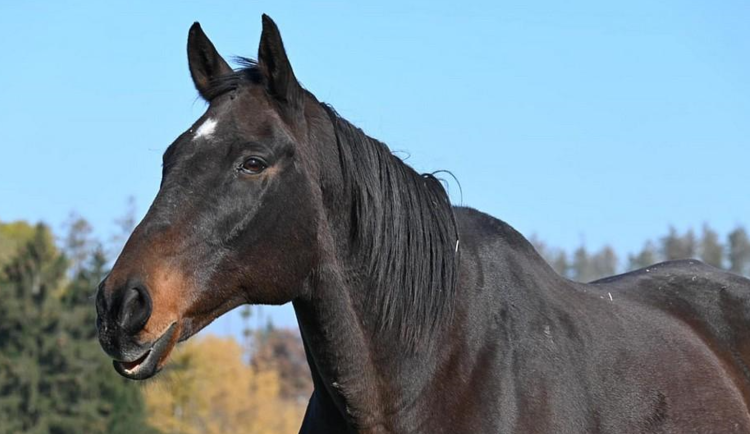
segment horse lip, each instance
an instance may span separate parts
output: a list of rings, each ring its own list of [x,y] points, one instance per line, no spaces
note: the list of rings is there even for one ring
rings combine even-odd
[[[133,363],[139,360],[143,360],[152,349],[154,345],[152,344],[139,355],[134,357],[130,357],[129,359],[123,359],[117,361],[124,364],[126,364]]]
[[[173,322],[163,334],[158,339],[154,341],[150,348],[139,357],[130,362],[113,360],[113,365],[116,371],[121,375],[126,378],[134,380],[143,380],[151,377],[161,370],[159,363],[166,350],[171,347],[170,343],[172,342],[174,335],[177,330],[177,322]],[[139,364],[132,369],[125,368],[125,363],[132,363],[141,359]]]

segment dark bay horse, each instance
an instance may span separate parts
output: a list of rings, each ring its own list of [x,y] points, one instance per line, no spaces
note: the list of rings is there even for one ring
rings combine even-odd
[[[242,303],[294,304],[315,386],[301,430],[307,433],[750,433],[750,280],[692,261],[670,262],[588,284],[571,282],[556,274],[518,232],[502,221],[470,208],[452,207],[441,184],[432,175],[420,175],[299,85],[290,65],[277,26],[265,15],[257,62],[246,60],[243,68],[233,72],[196,23],[189,31],[188,52],[190,73],[201,96],[210,104],[205,114],[171,144],[163,156],[163,176],[160,191],[97,294],[99,341],[121,375],[134,379],[150,378],[165,364],[171,349],[219,316]]]

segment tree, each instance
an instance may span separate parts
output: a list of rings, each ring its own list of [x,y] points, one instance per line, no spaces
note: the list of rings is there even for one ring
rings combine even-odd
[[[303,404],[283,401],[280,395],[280,380],[278,370],[261,370],[243,363],[241,345],[233,339],[208,336],[190,340],[174,353],[169,367],[154,381],[145,388],[151,423],[165,433],[197,434],[242,433],[254,434],[289,433],[298,432],[305,408]]]
[[[252,364],[258,371],[277,371],[280,378],[280,396],[284,399],[296,401],[307,401],[313,389],[310,372],[302,342],[298,332],[288,329],[276,329],[269,324],[265,329],[257,333],[256,338],[255,349],[252,360]]]
[[[0,223],[0,270],[15,256],[18,250],[34,237],[35,227],[23,221],[8,223]]]
[[[596,254],[591,258],[592,280],[614,275],[617,270],[617,264],[618,260],[616,254],[611,246],[606,245]]]
[[[66,278],[68,262],[54,245],[52,234],[45,225],[37,225],[31,238],[5,266],[0,282],[0,419],[0,433],[53,433],[57,434],[155,432],[146,425],[142,396],[134,384],[129,384],[112,369],[111,362],[100,350],[97,339],[92,295],[98,283],[106,273],[106,260],[100,248],[95,249],[93,257],[81,263],[78,272],[69,283]]]
[[[743,227],[738,227],[729,234],[729,254],[730,270],[736,273],[746,275],[750,274],[750,240],[747,233]]]
[[[577,281],[582,282],[587,282],[596,278],[596,276],[592,266],[589,254],[583,245],[576,249],[573,255],[573,263],[571,268],[572,272],[572,278]]]
[[[60,321],[60,311],[57,301],[52,295],[59,291],[64,282],[66,263],[53,244],[51,233],[45,225],[36,225],[31,239],[4,268],[3,280],[0,284],[0,295],[3,301],[0,306],[0,386],[0,433],[45,433],[55,428],[56,422],[54,416],[53,403],[46,394],[53,388],[55,370],[60,364],[56,331]]]
[[[706,224],[703,224],[702,235],[700,242],[700,259],[708,264],[718,268],[722,268],[724,259],[724,248],[720,242],[718,233],[713,230]]]
[[[87,220],[74,213],[70,215],[66,224],[67,232],[64,238],[63,245],[63,249],[70,263],[71,274],[74,275],[80,271],[84,263],[90,256],[95,244],[92,238],[93,229]]]
[[[667,260],[687,259],[695,257],[695,237],[692,229],[687,231],[684,236],[680,236],[674,227],[670,227],[667,235],[661,239],[662,245],[662,254],[666,261]]]
[[[641,250],[638,254],[629,256],[629,261],[628,269],[633,270],[647,267],[654,264],[658,262],[658,255],[656,249],[653,242],[647,241]]]
[[[57,401],[69,403],[56,410],[79,428],[68,432],[96,432],[114,434],[157,432],[147,425],[145,403],[138,384],[123,378],[113,370],[110,360],[99,347],[95,325],[96,314],[92,301],[97,286],[107,274],[107,259],[102,246],[97,244],[90,257],[62,294],[61,301],[65,313],[60,332],[63,345],[59,347],[66,365],[59,370],[61,379],[55,393]],[[85,430],[80,429],[83,422],[88,422]]]
[[[568,277],[569,273],[570,265],[568,261],[568,256],[566,252],[562,250],[559,250],[551,263],[551,265],[555,271],[559,274],[564,277]]]

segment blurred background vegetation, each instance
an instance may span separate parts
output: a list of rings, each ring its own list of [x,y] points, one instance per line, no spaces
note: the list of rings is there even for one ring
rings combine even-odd
[[[590,252],[583,244],[573,251],[567,251],[546,245],[542,239],[536,235],[531,237],[531,241],[537,250],[558,273],[572,280],[588,282],[604,277],[645,267],[663,261],[693,258],[701,260],[709,265],[743,275],[750,275],[750,240],[744,226],[737,226],[723,237],[706,223],[697,233],[693,228],[680,234],[674,227],[669,227],[666,234],[644,242],[642,248],[637,252],[626,254],[617,253],[610,245],[603,246],[599,251]]]
[[[58,235],[43,223],[33,224],[24,221],[0,222],[0,434],[167,433],[297,433],[312,387],[303,347],[297,330],[276,329],[270,322],[262,327],[249,328],[253,312],[249,306],[242,307],[243,328],[242,339],[201,334],[180,346],[163,372],[154,379],[141,383],[125,380],[114,371],[111,361],[99,347],[95,325],[94,293],[133,226],[133,219],[130,214],[117,223],[122,231],[104,242],[93,237],[93,230],[86,219],[73,215]]]
[[[102,352],[97,341],[93,297],[96,286],[105,275],[134,224],[132,211],[118,221],[119,232],[104,242],[93,237],[94,232],[86,220],[74,215],[57,235],[44,223],[32,224],[24,221],[0,222],[0,434],[35,433],[297,433],[312,387],[302,345],[297,330],[277,329],[270,323],[262,327],[250,328],[251,306],[241,307],[244,330],[240,338],[200,335],[180,346],[163,372],[154,379],[141,383],[127,381],[114,372],[109,358]],[[571,252],[545,245],[539,236],[531,240],[558,272],[573,280],[586,281],[670,259],[695,258],[740,274],[750,274],[750,239],[742,226],[722,236],[706,224],[698,231],[691,230],[681,233],[670,227],[664,235],[645,241],[640,251],[624,255],[607,246],[591,253],[584,245]]]

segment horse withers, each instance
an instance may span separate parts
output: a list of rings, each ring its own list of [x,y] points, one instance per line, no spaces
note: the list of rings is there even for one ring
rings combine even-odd
[[[439,180],[418,173],[300,86],[289,62],[277,26],[265,15],[257,61],[244,60],[242,69],[232,70],[196,23],[188,34],[189,70],[199,94],[209,103],[207,111],[164,152],[161,188],[147,214],[134,231],[108,277],[101,283],[96,300],[100,341],[120,374],[131,379],[147,379],[162,369],[174,347],[224,313],[241,304],[294,304],[315,387],[300,431],[304,433],[750,433],[750,280],[692,261],[670,262],[588,284],[572,282],[556,274],[519,233],[503,222],[471,208],[452,207]]]

